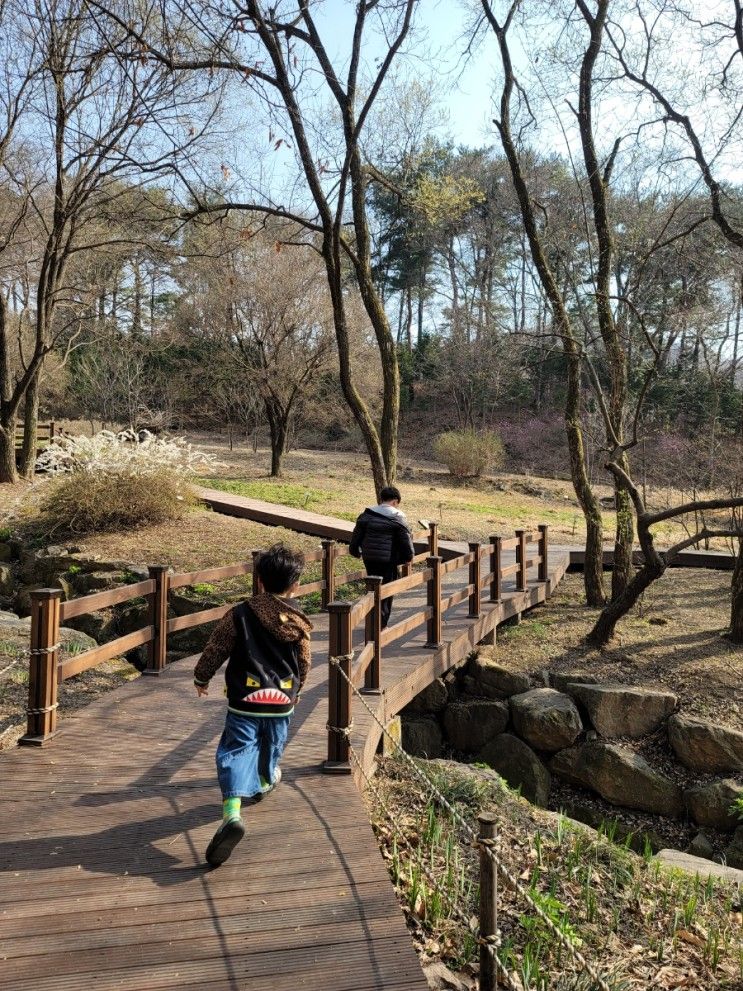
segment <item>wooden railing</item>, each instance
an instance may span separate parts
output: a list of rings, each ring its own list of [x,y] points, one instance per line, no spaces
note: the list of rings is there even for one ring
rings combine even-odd
[[[41,746],[56,734],[58,727],[58,687],[61,682],[96,665],[140,647],[147,646],[147,665],[142,674],[158,675],[166,668],[168,635],[218,620],[232,608],[234,603],[221,604],[181,616],[168,617],[170,592],[180,588],[253,574],[255,559],[262,552],[252,551],[251,560],[172,575],[167,566],[150,566],[148,580],[62,602],[61,589],[39,589],[31,592],[31,631],[27,717],[27,731],[19,742],[25,745]],[[147,599],[147,622],[139,629],[82,653],[60,660],[59,629],[66,620],[129,602],[139,598]],[[367,578],[365,569],[346,571],[337,569],[339,561],[350,556],[347,550],[341,551],[334,540],[322,540],[322,550],[304,555],[306,564],[321,564],[321,577],[299,586],[298,597],[321,592],[321,609],[327,609],[341,586]],[[415,540],[427,539],[428,549],[418,560],[438,548],[437,524],[431,523],[427,531],[415,535]],[[378,669],[379,647],[369,650],[375,657]],[[379,644],[379,636],[371,642]]]
[[[549,542],[547,525],[540,525],[536,534],[518,530],[514,538],[491,537],[489,544],[470,543],[467,553],[445,561],[437,554],[427,555],[425,569],[382,586],[379,578],[367,578],[367,594],[354,603],[336,602],[329,603],[329,676],[328,752],[324,770],[329,773],[350,773],[349,753],[350,749],[349,733],[352,725],[354,689],[371,693],[380,693],[384,647],[418,630],[425,631],[425,648],[436,649],[442,647],[442,622],[445,611],[468,601],[468,618],[476,619],[480,617],[483,593],[488,592],[488,601],[494,604],[501,601],[504,579],[514,575],[516,592],[527,592],[530,569],[537,569],[537,581],[547,581],[549,573]],[[426,606],[387,629],[381,630],[381,602],[388,597],[425,585],[426,590]],[[443,595],[442,577],[467,567],[466,582],[461,588]],[[354,652],[355,632],[363,627],[364,641],[357,657]],[[503,566],[503,552],[515,551],[515,564]],[[485,557],[489,559],[489,571],[483,575],[481,563]]]
[[[45,423],[41,422],[37,423],[37,442],[47,442],[51,443],[54,439],[56,431],[55,421],[49,421]],[[21,448],[23,441],[24,423],[16,423],[15,430],[15,448]]]

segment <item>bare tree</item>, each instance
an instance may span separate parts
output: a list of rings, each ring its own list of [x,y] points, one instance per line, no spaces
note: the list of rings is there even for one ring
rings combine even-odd
[[[317,5],[308,0],[281,0],[270,5],[256,0],[218,5],[187,2],[177,6],[190,21],[190,32],[185,46],[168,31],[158,33],[134,4],[114,5],[91,0],[91,4],[127,31],[149,60],[178,71],[226,73],[255,99],[267,118],[266,126],[274,151],[291,156],[302,189],[295,209],[278,199],[266,183],[247,198],[236,187],[233,195],[218,195],[212,184],[208,197],[192,175],[181,172],[195,212],[219,213],[231,209],[286,219],[303,227],[312,239],[318,237],[331,299],[342,390],[365,439],[376,490],[395,479],[399,409],[399,373],[395,340],[373,276],[372,242],[367,211],[368,170],[364,152],[364,135],[375,103],[410,33],[417,0],[367,0],[356,5],[352,28],[340,51],[332,30],[323,38]],[[351,272],[373,330],[381,361],[382,403],[378,422],[359,389],[352,361],[345,282]],[[176,14],[176,4],[164,3],[163,12]],[[222,175],[228,181],[233,172],[224,164]]]
[[[185,157],[197,140],[196,128],[184,126],[184,111],[192,105],[193,83],[144,57],[124,62],[119,56],[128,33],[98,24],[84,0],[36,0],[31,5],[7,2],[3,24],[8,46],[15,52],[18,69],[8,81],[6,102],[20,107],[13,121],[13,141],[24,139],[36,152],[35,186],[29,190],[27,174],[11,170],[7,157],[1,163],[8,186],[24,199],[23,223],[33,226],[39,249],[29,260],[34,272],[34,342],[22,368],[12,372],[8,357],[6,307],[0,311],[0,357],[4,368],[0,406],[0,482],[15,478],[13,434],[17,412],[28,393],[32,397],[46,356],[69,332],[68,320],[59,319],[60,308],[68,295],[70,274],[82,254],[103,250],[115,239],[105,228],[107,219],[114,220],[129,191],[125,180],[136,174],[145,183],[171,168],[174,150]],[[118,239],[137,241],[134,226]],[[32,425],[25,447],[35,449]],[[19,223],[9,239],[18,237]],[[34,399],[26,411],[33,413]],[[213,102],[205,114],[214,112]]]

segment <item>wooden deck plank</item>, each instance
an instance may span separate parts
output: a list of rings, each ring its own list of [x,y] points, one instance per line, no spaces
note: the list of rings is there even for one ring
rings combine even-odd
[[[351,777],[320,774],[327,743],[327,616],[317,616],[313,641],[313,668],[294,719],[281,788],[263,802],[245,809],[247,837],[224,866],[214,871],[203,864],[203,852],[219,819],[220,802],[213,757],[225,713],[219,692],[197,701],[192,686],[193,658],[171,665],[161,676],[128,683],[60,722],[63,730],[43,752],[23,748],[0,755],[4,786],[0,801],[0,951],[3,991],[151,991],[156,988],[214,991],[286,991],[299,987],[337,991],[424,991],[426,985],[362,799]],[[426,650],[419,630],[384,650],[382,666],[383,694],[366,700],[383,721],[403,707],[419,687],[464,655],[478,630],[523,608],[528,598],[509,589],[496,607],[483,600],[483,615],[476,625],[468,619],[466,602],[445,615],[443,650]],[[371,764],[378,734],[373,718],[356,704],[353,743]],[[394,621],[403,623],[425,604],[425,587],[394,597]],[[444,577],[444,596],[468,582],[465,568]],[[551,571],[556,582],[567,559],[553,549]]]

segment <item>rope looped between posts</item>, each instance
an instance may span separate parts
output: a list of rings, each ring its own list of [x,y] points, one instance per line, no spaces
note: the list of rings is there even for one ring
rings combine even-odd
[[[339,668],[342,661],[352,662],[355,656],[355,652],[351,651],[350,653],[342,655],[333,656],[329,657],[329,661],[331,665]]]
[[[326,731],[333,732],[345,738],[349,738],[354,725],[354,721],[352,717],[347,727],[337,727],[332,725],[328,722],[326,725]]]
[[[27,655],[30,657],[35,656],[39,656],[56,653],[62,646],[61,642],[47,647],[32,648],[27,651]]]
[[[54,704],[45,707],[33,708],[27,708],[25,712],[29,715],[41,715],[50,712],[55,711],[58,707],[59,703],[52,703]]]

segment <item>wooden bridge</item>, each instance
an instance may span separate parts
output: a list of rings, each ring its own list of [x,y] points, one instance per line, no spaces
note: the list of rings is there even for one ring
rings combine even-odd
[[[167,618],[167,588],[251,573],[252,561],[175,577],[155,568],[146,582],[62,604],[56,591],[38,592],[34,601],[28,744],[0,757],[3,786],[0,801],[0,976],[5,991],[140,991],[162,988],[219,991],[278,991],[300,987],[348,991],[427,988],[348,760],[348,742],[371,769],[381,732],[327,656],[341,656],[350,681],[366,688],[365,701],[384,724],[437,675],[465,656],[475,643],[492,637],[498,624],[545,600],[568,566],[568,552],[549,550],[547,530],[465,547],[438,544],[435,525],[417,544],[417,569],[382,590],[374,579],[357,602],[330,604],[329,613],[314,617],[313,668],[294,718],[280,789],[244,814],[248,833],[229,861],[216,871],[206,867],[202,855],[221,814],[213,757],[225,714],[219,693],[198,701],[192,687],[193,658],[165,666],[167,633],[212,620],[229,606],[206,610],[189,617]],[[286,525],[326,538],[316,557],[323,577],[304,586],[332,600],[336,586],[359,575],[340,571],[338,539],[349,536],[347,523],[231,496],[207,493],[219,510]],[[60,663],[56,651],[59,620],[136,596],[148,596],[150,621],[143,630]],[[151,673],[112,692],[76,714],[57,721],[57,681],[136,645],[148,645]],[[395,591],[394,625],[379,633],[379,602],[387,590]]]

